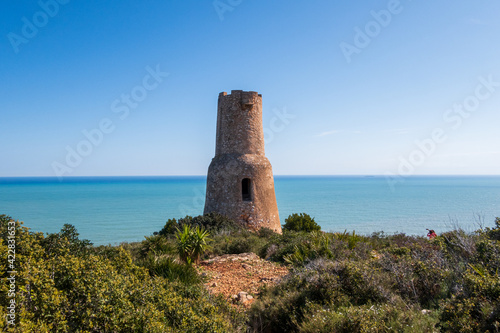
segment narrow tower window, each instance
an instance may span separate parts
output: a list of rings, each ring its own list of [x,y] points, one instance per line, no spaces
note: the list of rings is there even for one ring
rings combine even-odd
[[[251,191],[251,180],[248,178],[244,178],[242,181],[242,200],[245,201],[250,201],[252,200]]]

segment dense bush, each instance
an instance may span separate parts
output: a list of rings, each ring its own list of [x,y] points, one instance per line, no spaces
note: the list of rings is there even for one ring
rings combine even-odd
[[[213,332],[233,332],[238,329],[233,326],[238,316],[224,300],[209,296],[207,291],[196,281],[186,284],[171,281],[177,279],[168,272],[176,269],[171,262],[161,261],[152,267],[153,275],[147,268],[135,265],[129,252],[120,247],[113,250],[101,248],[93,253],[88,242],[79,240],[75,229],[66,225],[60,233],[45,236],[41,233],[34,233],[20,223],[15,221],[16,245],[16,325],[12,332]],[[6,240],[8,223],[13,220],[2,214],[0,222],[1,279],[5,282],[7,261]],[[2,284],[0,291],[0,315],[4,318],[7,313],[8,298],[6,284]],[[0,323],[0,328],[5,329],[6,323],[3,319]]]
[[[210,255],[215,256],[226,254],[236,254],[252,252],[259,254],[267,243],[267,239],[259,236],[258,234],[245,230],[240,231],[231,233],[230,235],[219,235],[213,238],[215,240],[211,243],[212,245]]]
[[[187,216],[178,220],[169,218],[164,227],[157,233],[162,236],[173,236],[177,230],[183,229],[184,224],[194,228],[198,227],[207,231],[212,235],[228,233],[242,229],[236,222],[222,215],[215,213],[208,213],[210,214],[200,215],[195,217]]]
[[[285,223],[283,226],[283,230],[294,231],[303,231],[307,232],[318,231],[322,228],[314,221],[314,218],[305,213],[298,214],[294,213],[285,219]]]
[[[147,237],[140,243],[93,247],[90,242],[79,239],[76,228],[66,224],[59,233],[47,235],[31,232],[16,221],[17,320],[16,332],[64,332],[68,331],[109,332],[419,332],[500,332],[500,219],[496,220],[494,228],[486,228],[470,234],[459,229],[444,233],[432,240],[421,237],[375,233],[370,236],[359,235],[354,232],[330,233],[286,230],[281,235],[265,229],[258,232],[251,232],[240,228],[233,222],[222,217],[210,215],[169,221],[159,234]],[[209,295],[195,266],[185,264],[175,235],[205,227],[213,232],[204,257],[231,253],[254,252],[267,259],[289,265],[290,273],[280,283],[263,288],[258,298],[246,313],[238,312],[222,298]],[[9,217],[2,215],[0,221],[1,278],[5,281],[8,262],[6,255]],[[0,286],[0,316],[7,314],[7,283]],[[5,322],[1,322],[0,328],[5,330]]]
[[[249,323],[252,332],[483,332],[498,332],[500,328],[500,242],[496,239],[500,226],[498,222],[495,228],[469,233],[459,229],[445,233],[432,240],[401,234],[390,236],[377,233],[369,237],[346,232],[330,234],[295,232],[285,231],[282,236],[271,238],[265,248],[266,253],[272,248],[271,259],[291,263],[295,268],[279,285],[267,288],[249,312]]]
[[[334,310],[315,305],[309,307],[307,314],[307,318],[299,327],[300,332],[309,333],[328,333],[332,332],[341,333],[374,332],[404,332],[413,333],[436,332],[435,326],[436,320],[432,315],[423,314],[419,308],[414,306],[408,307],[405,303],[386,304],[367,305],[340,307]]]
[[[485,231],[489,239],[500,241],[500,218],[497,217],[495,221],[495,228],[485,228],[487,229]]]
[[[276,287],[265,290],[261,297],[261,301],[254,306],[250,313],[250,323],[255,331],[265,327],[268,332],[292,332],[297,330],[297,325],[305,321],[308,314],[308,306],[315,304],[322,307],[335,309],[341,307],[366,305],[390,300],[391,294],[383,280],[383,276],[366,266],[346,261],[336,262],[319,259],[307,265],[302,269],[297,270]]]
[[[210,233],[210,239],[207,238],[207,246],[204,252],[204,258],[211,256],[217,256],[225,254],[236,254],[250,252],[260,254],[266,246],[269,240],[280,236],[272,230],[268,228],[263,228],[256,232],[252,232],[246,229],[242,228],[232,220],[219,214],[211,213],[194,217],[187,216],[178,220],[174,219],[169,219],[163,228],[155,236],[147,237],[149,245],[145,252],[156,249],[161,248],[166,252],[171,253],[169,244],[175,244],[170,241],[180,231],[186,226],[193,230],[199,228]]]

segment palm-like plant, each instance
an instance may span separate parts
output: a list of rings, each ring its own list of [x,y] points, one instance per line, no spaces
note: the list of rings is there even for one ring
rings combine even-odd
[[[181,230],[177,230],[176,236],[177,240],[177,248],[180,259],[186,262],[188,262],[189,256],[190,258],[191,249],[191,245],[190,238],[191,230],[190,226],[186,225],[184,225],[182,231]]]
[[[208,247],[207,243],[209,234],[208,231],[201,229],[198,226],[194,229],[189,226],[185,224],[182,230],[178,230],[176,234],[177,242],[177,249],[181,260],[182,260],[190,264],[193,262],[198,263],[201,256]]]
[[[208,247],[207,243],[210,239],[208,238],[209,234],[209,232],[198,227],[196,227],[196,228],[191,234],[191,259],[196,263],[198,263],[201,256],[205,251]]]

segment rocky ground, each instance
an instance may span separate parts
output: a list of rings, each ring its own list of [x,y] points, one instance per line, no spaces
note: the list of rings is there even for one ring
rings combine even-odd
[[[258,295],[259,288],[263,285],[270,283],[275,283],[288,273],[288,269],[281,265],[261,259],[255,253],[244,253],[235,255],[225,255],[207,260],[200,263],[199,268],[202,274],[208,278],[206,285],[210,291],[215,294],[221,293],[235,305],[249,307]]]

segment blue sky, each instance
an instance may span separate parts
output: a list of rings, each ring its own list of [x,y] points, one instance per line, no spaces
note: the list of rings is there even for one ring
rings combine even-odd
[[[219,91],[253,90],[263,94],[266,152],[276,175],[353,174],[386,175],[393,177],[424,174],[500,174],[500,3],[491,1],[432,1],[314,1],[306,2],[250,0],[190,1],[93,1],[44,0],[3,3],[0,13],[0,138],[0,176],[205,175],[215,150],[216,103]]]

